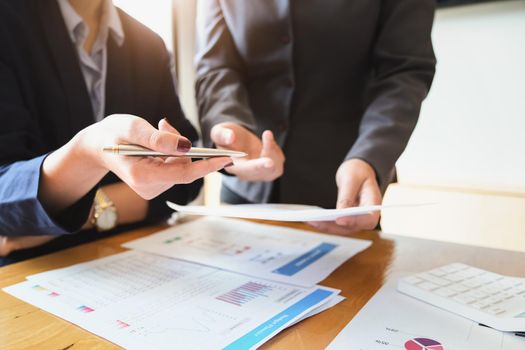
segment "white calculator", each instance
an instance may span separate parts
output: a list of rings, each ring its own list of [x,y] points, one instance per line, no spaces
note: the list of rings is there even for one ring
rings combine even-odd
[[[425,272],[401,278],[398,283],[398,290],[403,293],[435,306],[467,318],[479,323],[501,331],[516,332],[525,332],[525,279],[501,275],[459,263],[454,263]]]

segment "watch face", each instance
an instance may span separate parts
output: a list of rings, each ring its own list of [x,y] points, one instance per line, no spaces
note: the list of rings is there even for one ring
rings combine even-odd
[[[110,209],[106,209],[101,212],[98,217],[96,221],[96,224],[99,229],[104,230],[109,230],[115,227],[116,225],[117,219],[117,215],[116,211]]]

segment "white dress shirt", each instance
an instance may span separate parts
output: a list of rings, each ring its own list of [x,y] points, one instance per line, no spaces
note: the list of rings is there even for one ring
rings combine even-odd
[[[89,54],[83,47],[89,34],[89,29],[80,15],[74,9],[71,5],[68,0],[57,0],[63,17],[71,39],[77,50],[80,65],[92,106],[95,120],[100,122],[105,116],[105,96],[107,69],[107,42],[110,32],[117,45],[121,46],[124,41],[124,34],[121,22],[116,8],[113,4],[111,0],[103,0],[102,7],[101,21],[98,35]]]

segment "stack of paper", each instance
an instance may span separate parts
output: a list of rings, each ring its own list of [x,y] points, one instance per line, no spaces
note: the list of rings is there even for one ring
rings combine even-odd
[[[150,252],[131,251],[84,263],[27,277],[27,281],[3,289],[8,293],[82,327],[123,347],[131,349],[170,349],[174,347],[186,349],[249,349],[257,347],[282,330],[303,319],[333,306],[342,300],[338,290],[309,283],[322,279],[347,259],[368,246],[370,242],[316,234],[270,226],[225,219],[205,219],[178,226],[157,234],[127,244]]]

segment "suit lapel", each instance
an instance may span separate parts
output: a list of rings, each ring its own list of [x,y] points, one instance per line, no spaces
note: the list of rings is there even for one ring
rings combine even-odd
[[[86,127],[94,122],[94,115],[91,104],[90,99],[80,67],[76,50],[69,36],[61,13],[56,0],[39,0],[35,1],[37,10],[42,23],[45,40],[49,49],[56,73],[61,82],[69,113],[69,135],[73,134]]]

